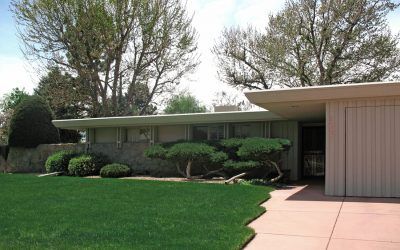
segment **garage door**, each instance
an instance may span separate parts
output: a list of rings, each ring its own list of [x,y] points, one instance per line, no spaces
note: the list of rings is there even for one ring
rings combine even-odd
[[[373,107],[366,107],[346,108],[346,183],[346,196],[352,196],[389,197],[400,197],[400,106],[375,106]]]

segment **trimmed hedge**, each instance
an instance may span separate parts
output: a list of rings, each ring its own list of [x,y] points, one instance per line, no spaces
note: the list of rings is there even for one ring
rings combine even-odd
[[[238,148],[237,154],[241,159],[248,160],[252,160],[261,161],[265,159],[270,157],[272,153],[279,152],[277,153],[287,150],[291,144],[289,140],[278,138],[248,138],[243,141],[242,145]]]
[[[256,168],[261,166],[262,165],[258,162],[254,161],[235,161],[229,160],[224,163],[224,167],[227,169],[245,171]]]
[[[111,164],[109,164],[100,169],[100,176],[104,178],[116,178],[125,177],[129,176],[131,172],[130,168],[126,165],[115,163]]]
[[[144,153],[145,156],[152,159],[161,159],[165,160],[168,151],[162,145],[156,144],[155,144],[146,149]]]
[[[69,161],[77,155],[75,152],[71,151],[58,151],[47,158],[45,165],[46,171],[47,173],[56,172],[61,172],[68,173],[68,169]]]
[[[221,146],[227,149],[235,149],[237,150],[243,143],[246,139],[240,138],[231,138],[227,139],[224,139],[220,141]]]
[[[56,127],[52,123],[52,113],[50,108],[46,102],[39,96],[28,96],[22,100],[20,104],[16,108],[10,122],[8,144],[12,147],[21,147],[32,148],[37,146],[40,144],[45,144],[60,143],[60,138],[59,133]]]
[[[289,149],[291,145],[290,141],[286,139],[276,138],[267,138],[253,137],[251,138],[232,138],[214,142],[214,145],[203,142],[178,142],[152,146],[145,150],[145,154],[148,158],[167,160],[177,165],[178,171],[187,178],[192,178],[191,171],[196,172],[202,171],[213,172],[208,170],[210,166],[217,171],[223,171],[227,174],[235,174],[235,172],[242,171],[256,173],[262,170],[264,177],[266,170],[271,170],[279,172],[279,178],[281,178],[282,172],[276,162],[281,157],[281,153]],[[186,166],[186,172],[180,168]]]
[[[83,176],[98,175],[100,171],[101,168],[109,163],[109,162],[106,156],[99,154],[86,154],[76,157],[72,158],[69,162],[68,169],[69,174],[75,176]]]
[[[211,154],[210,158],[210,162],[217,164],[221,164],[228,160],[228,156],[227,154],[223,152],[218,151]]]
[[[167,159],[179,161],[184,161],[195,160],[208,161],[211,155],[215,152],[215,148],[204,143],[193,143],[190,142],[186,143],[180,143],[176,144],[169,148],[167,154],[166,153]]]

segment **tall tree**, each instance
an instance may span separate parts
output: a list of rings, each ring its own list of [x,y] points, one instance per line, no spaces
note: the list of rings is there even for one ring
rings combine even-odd
[[[165,109],[163,110],[167,114],[173,114],[192,113],[203,113],[207,111],[206,107],[199,102],[201,101],[198,100],[193,96],[187,93],[181,93],[176,95],[175,95],[170,99],[168,101]]]
[[[85,89],[89,90],[91,103],[90,116],[105,116],[126,115],[130,113],[136,97],[145,98],[138,114],[143,114],[147,112],[149,107],[159,96],[172,89],[184,75],[193,70],[197,65],[197,33],[191,25],[191,20],[180,0],[118,0],[12,0],[12,10],[19,28],[19,34],[24,45],[24,51],[26,56],[31,59],[40,59],[46,63],[55,64],[63,70],[79,77]],[[138,95],[137,91],[145,86],[148,90],[147,95]]]
[[[35,94],[43,97],[48,103],[54,114],[55,118],[60,119],[74,119],[86,117],[91,104],[88,100],[88,90],[83,88],[78,79],[67,73],[63,73],[58,67],[51,67],[47,74],[40,78],[38,85],[34,90]]]
[[[29,96],[29,94],[24,90],[26,89],[13,88],[10,93],[4,95],[1,101],[0,102],[0,142],[2,144],[8,144],[8,136],[10,121],[15,109],[25,98]]]
[[[251,89],[270,89],[273,84],[290,87],[352,83],[398,79],[400,63],[399,35],[392,35],[388,27],[386,17],[388,13],[398,7],[398,3],[388,0],[288,0],[283,10],[274,15],[269,16],[266,30],[261,32],[252,27],[224,29],[220,41],[214,46],[213,51],[219,62],[218,73],[222,80],[235,87]]]
[[[91,102],[88,101],[89,91],[83,87],[85,86],[79,83],[79,79],[74,77],[67,73],[62,73],[58,67],[52,67],[45,76],[42,77],[34,91],[37,95],[41,96],[48,104],[52,111],[55,119],[76,119],[85,117],[90,109]],[[68,143],[78,142],[81,137],[78,131],[59,129],[61,142]]]

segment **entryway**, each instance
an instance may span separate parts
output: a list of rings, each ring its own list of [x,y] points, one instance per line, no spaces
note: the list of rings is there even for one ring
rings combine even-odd
[[[325,175],[325,126],[320,124],[304,124],[302,127],[302,145],[301,149],[302,155],[301,159],[302,161],[302,179],[323,179]]]

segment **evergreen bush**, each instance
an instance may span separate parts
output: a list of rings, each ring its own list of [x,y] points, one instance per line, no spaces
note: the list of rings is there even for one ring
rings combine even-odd
[[[111,164],[109,164],[104,166],[100,171],[100,176],[104,178],[117,178],[129,176],[131,172],[130,168],[126,165],[115,163]]]
[[[60,138],[58,130],[52,123],[52,113],[47,103],[39,96],[28,96],[22,100],[20,104],[16,108],[10,122],[8,144],[12,147],[23,147],[30,148],[38,146],[40,144],[47,144],[58,143],[60,142]]]
[[[68,165],[70,160],[78,154],[72,151],[58,151],[48,157],[45,164],[46,172],[48,173],[57,172],[61,172],[68,173]]]

